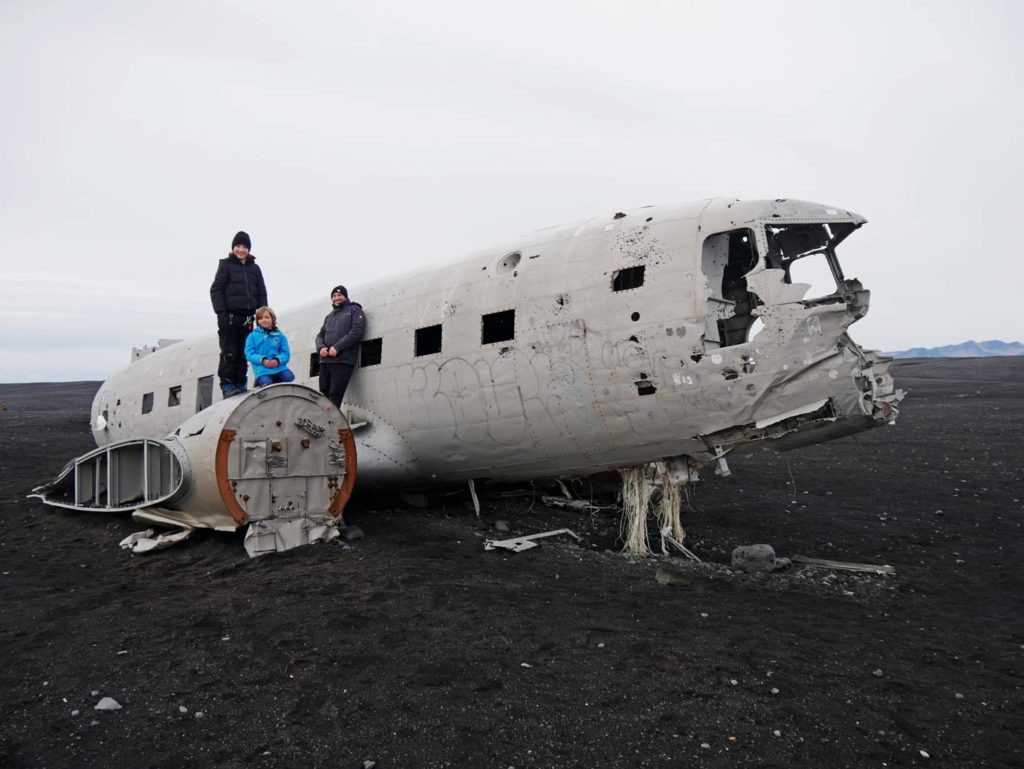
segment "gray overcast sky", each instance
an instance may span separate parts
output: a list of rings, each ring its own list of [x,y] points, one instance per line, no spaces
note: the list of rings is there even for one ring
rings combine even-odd
[[[0,4],[0,235],[3,382],[102,379],[128,363],[130,348],[164,337],[188,337],[215,330],[207,289],[236,229],[249,230],[277,311],[320,297],[336,282],[354,285],[495,244],[536,229],[634,206],[719,196],[804,198],[858,211],[870,222],[839,249],[845,270],[872,290],[872,308],[851,332],[863,346],[888,350],[993,338],[1020,339],[1021,249],[1011,227],[1024,209],[1024,45],[1024,5],[1016,2],[700,2],[524,0],[496,5],[483,2],[296,2],[4,0]]]

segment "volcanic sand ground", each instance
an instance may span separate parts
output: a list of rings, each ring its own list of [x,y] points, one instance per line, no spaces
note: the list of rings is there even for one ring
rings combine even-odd
[[[357,498],[345,515],[367,533],[351,550],[333,542],[250,561],[238,535],[201,532],[177,548],[131,557],[117,543],[141,526],[122,516],[61,511],[24,498],[32,486],[53,478],[65,461],[93,447],[86,420],[96,383],[0,385],[0,572],[0,765],[7,767],[354,767],[371,758],[381,767],[861,767],[1019,767],[1024,765],[1024,602],[1021,591],[1024,430],[1024,359],[902,361],[893,368],[899,385],[911,389],[897,425],[784,455],[764,450],[730,461],[734,476],[700,481],[683,516],[689,544],[710,566],[689,569],[685,584],[661,584],[653,577],[662,558],[630,558],[617,553],[618,517],[551,510],[529,497],[485,499],[479,521],[460,496],[424,511],[381,496]],[[895,566],[895,578],[794,568],[763,577],[737,576],[724,566],[734,545],[768,542],[783,556],[798,554]],[[569,526],[580,533],[582,544],[562,536],[524,554],[483,551],[498,518],[522,534]],[[114,713],[92,709],[103,695],[124,706]]]

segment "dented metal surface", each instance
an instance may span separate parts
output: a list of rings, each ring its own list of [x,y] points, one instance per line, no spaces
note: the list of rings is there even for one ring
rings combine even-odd
[[[788,448],[846,435],[894,420],[902,395],[888,374],[889,359],[854,344],[847,329],[868,311],[870,293],[847,275],[836,249],[866,221],[852,212],[805,201],[711,199],[683,205],[656,206],[611,213],[577,224],[546,229],[448,265],[431,266],[415,274],[352,289],[368,315],[366,338],[375,350],[352,380],[346,401],[347,437],[358,449],[361,484],[436,483],[577,476],[665,461],[681,469],[680,483],[695,479],[700,467],[713,462],[724,473],[728,454],[762,444]],[[187,412],[204,407],[218,355],[215,335],[154,351],[103,384],[93,404],[93,432],[99,445],[203,430]],[[244,456],[275,473],[290,465],[298,446],[326,444],[334,471],[345,473],[356,452],[344,453],[332,434],[300,422],[301,440],[276,452],[263,435],[238,440]],[[311,360],[313,339],[325,309],[320,301],[279,317],[297,361]],[[438,351],[416,355],[414,332],[439,326]],[[806,273],[829,283],[822,291],[800,281]],[[281,501],[252,500],[262,510],[282,511]],[[295,367],[299,383],[315,386],[314,374]],[[296,509],[313,503],[292,494]]]

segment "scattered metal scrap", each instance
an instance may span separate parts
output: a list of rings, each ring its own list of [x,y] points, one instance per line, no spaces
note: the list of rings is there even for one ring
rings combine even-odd
[[[162,533],[156,536],[154,528],[131,534],[119,543],[122,549],[129,550],[134,554],[141,554],[169,547],[190,537],[195,529],[191,527],[185,527],[176,531]]]
[[[683,553],[688,558],[700,564],[702,560],[686,547],[679,541],[671,536],[672,532],[672,526],[666,526],[660,532],[662,539],[675,547]]]
[[[578,541],[582,541],[580,537],[570,530],[564,528],[555,530],[503,540],[486,540],[484,544],[485,550],[506,549],[515,552],[521,552],[538,546],[536,540],[562,534],[568,534]]]
[[[791,562],[811,566],[840,570],[869,573],[881,575],[895,575],[896,571],[892,565],[881,565],[846,562],[808,557],[800,555],[795,555],[791,558]]]
[[[588,501],[562,497],[543,495],[540,498],[543,504],[549,507],[576,510],[584,512],[589,512],[609,509],[615,506],[604,506],[596,505]]]

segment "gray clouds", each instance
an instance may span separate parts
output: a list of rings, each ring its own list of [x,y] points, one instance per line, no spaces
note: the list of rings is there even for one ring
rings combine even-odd
[[[1014,248],[1002,235],[1021,205],[1022,55],[1012,35],[1024,13],[1011,3],[695,3],[525,2],[498,8],[466,1],[425,4],[111,3],[87,8],[80,3],[10,1],[0,7],[0,97],[9,108],[0,126],[0,253],[4,266],[0,305],[8,310],[8,381],[101,378],[127,363],[131,346],[211,331],[206,288],[236,229],[248,229],[278,311],[315,297],[337,282],[353,285],[455,256],[535,229],[630,206],[714,196],[797,197],[833,204],[865,214],[870,223],[839,249],[846,269],[873,290],[873,307],[852,333],[865,346],[887,349],[1021,335],[1015,310],[992,290],[1024,277]],[[38,354],[40,340],[62,340],[59,355]],[[66,349],[86,341],[91,353],[83,357]]]

